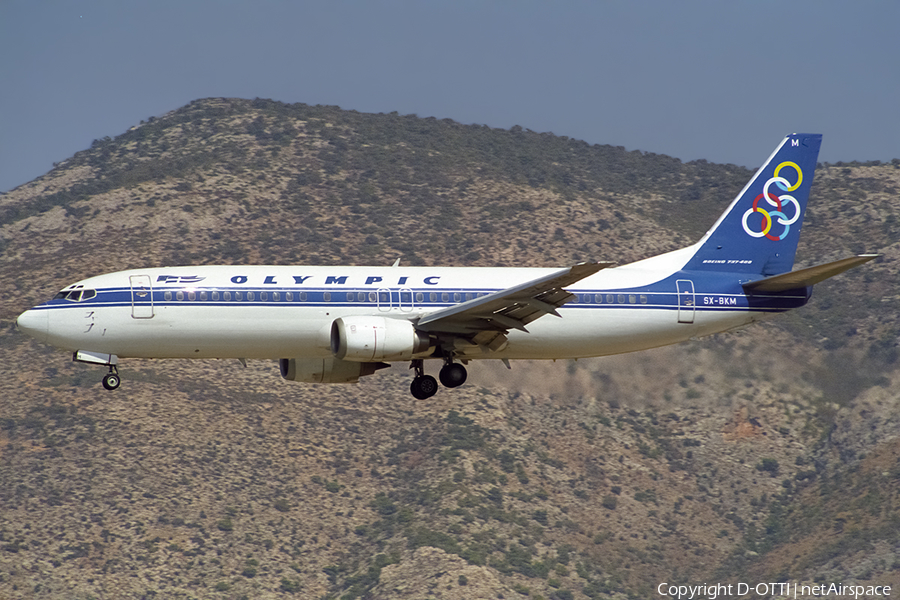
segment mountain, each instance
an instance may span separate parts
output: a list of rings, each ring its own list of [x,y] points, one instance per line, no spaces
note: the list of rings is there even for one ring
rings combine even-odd
[[[315,386],[282,381],[274,362],[124,361],[122,388],[110,394],[99,383],[102,373],[17,334],[14,317],[81,277],[134,267],[185,264],[392,264],[563,266],[587,259],[627,262],[686,245],[699,237],[753,174],[747,169],[599,146],[515,127],[509,131],[412,116],[372,114],[263,100],[205,99],[93,144],[38,179],[0,196],[0,358],[7,367],[0,388],[0,596],[7,598],[601,598],[650,597],[659,585],[784,581],[898,585],[900,410],[898,255],[900,163],[819,165],[798,255],[798,268],[868,250],[884,257],[817,286],[809,306],[767,323],[670,348],[595,360],[472,365],[469,384],[419,403],[405,391],[410,375],[397,366],[352,386]]]

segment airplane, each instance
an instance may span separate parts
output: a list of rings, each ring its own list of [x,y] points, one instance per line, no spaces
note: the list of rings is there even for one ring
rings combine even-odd
[[[450,389],[464,384],[470,361],[535,359],[575,359],[639,351],[739,328],[807,304],[814,284],[878,257],[864,254],[792,272],[797,246],[822,136],[818,134],[788,134],[706,234],[693,245],[619,267],[607,262],[585,262],[562,268],[406,267],[396,262],[391,266],[188,266],[137,269],[96,276],[69,285],[48,301],[23,312],[17,319],[18,329],[35,339],[72,352],[74,361],[109,367],[102,386],[110,390],[120,387],[119,360],[125,358],[181,358],[276,359],[283,379],[311,383],[351,383],[402,360],[415,371],[409,388],[414,398],[426,400],[439,390],[437,380],[424,372],[425,360],[441,361],[439,383]]]

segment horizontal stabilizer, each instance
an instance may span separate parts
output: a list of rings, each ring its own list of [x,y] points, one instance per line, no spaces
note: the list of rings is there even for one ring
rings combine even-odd
[[[880,254],[865,254],[843,259],[833,262],[794,271],[743,284],[744,289],[748,292],[778,292],[811,286],[843,272],[877,258]]]

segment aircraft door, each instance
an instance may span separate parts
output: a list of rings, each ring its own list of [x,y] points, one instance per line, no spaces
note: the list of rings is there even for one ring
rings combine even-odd
[[[695,310],[695,292],[692,280],[676,280],[678,300],[678,323],[693,323]]]
[[[132,275],[130,278],[132,306],[132,317],[136,319],[147,319],[154,317],[154,310],[151,281],[149,275]]]
[[[382,288],[377,290],[378,306],[379,311],[386,312],[390,311],[392,307],[391,297],[391,293],[389,289],[385,288]]]

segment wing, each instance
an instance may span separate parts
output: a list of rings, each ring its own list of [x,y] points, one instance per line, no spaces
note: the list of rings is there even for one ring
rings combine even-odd
[[[575,298],[563,288],[589,276],[604,268],[612,267],[614,263],[581,263],[571,267],[519,285],[424,315],[416,324],[417,329],[428,332],[450,334],[470,339],[476,344],[495,350],[506,342],[505,333],[512,329],[527,332],[525,325],[547,314],[560,316],[556,309]]]

